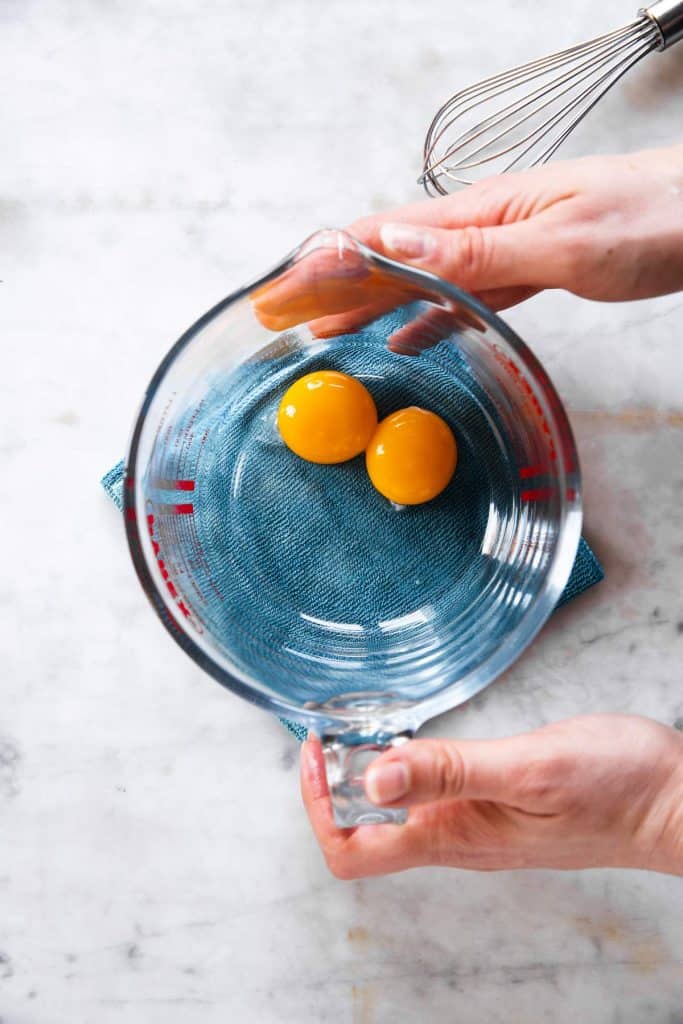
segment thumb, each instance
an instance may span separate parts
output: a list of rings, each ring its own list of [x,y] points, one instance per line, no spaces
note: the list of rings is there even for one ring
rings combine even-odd
[[[542,231],[529,220],[514,223],[490,226],[469,225],[459,228],[437,228],[405,223],[386,223],[381,226],[380,237],[384,252],[390,257],[426,269],[455,284],[477,293],[493,289],[506,289],[513,286],[547,287],[556,285],[551,279],[554,261],[548,259]]]
[[[399,802],[404,806],[455,798],[494,801],[519,806],[533,797],[533,779],[539,776],[533,769],[548,758],[545,743],[539,736],[527,735],[496,740],[474,741],[432,740],[414,740],[378,758],[367,768],[364,779],[366,794],[373,803],[384,805]]]

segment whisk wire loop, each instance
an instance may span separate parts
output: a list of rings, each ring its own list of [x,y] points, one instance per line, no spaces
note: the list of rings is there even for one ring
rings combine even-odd
[[[430,194],[447,194],[452,184],[465,185],[477,180],[470,171],[503,172],[545,163],[613,85],[635,64],[653,50],[661,47],[661,29],[649,12],[641,12],[638,18],[626,26],[488,78],[457,93],[440,108],[429,127],[425,141],[421,182]]]

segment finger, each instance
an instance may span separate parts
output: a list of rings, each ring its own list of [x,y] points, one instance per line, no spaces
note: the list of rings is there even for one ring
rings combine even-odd
[[[469,326],[481,331],[485,330],[485,326],[479,318],[461,306],[457,306],[452,310],[433,307],[392,333],[388,339],[388,346],[391,351],[403,355],[415,355],[464,330]],[[536,290],[529,288],[509,288],[485,292],[475,297],[490,309],[495,311],[510,307],[536,294]]]
[[[463,319],[450,310],[435,307],[428,310],[391,334],[388,339],[388,346],[391,351],[404,355],[416,355],[428,348],[432,347],[464,327]]]
[[[252,306],[259,321],[270,330],[283,330],[321,316],[346,310],[363,301],[370,274],[364,260],[359,254],[347,253],[342,261],[334,251],[320,249],[310,252],[272,280],[268,281],[251,295]]]
[[[330,799],[323,753],[320,741],[315,736],[310,736],[302,745],[300,765],[301,771],[301,791],[304,804],[316,837],[324,852],[332,851],[342,844],[349,830],[340,830],[335,823]]]
[[[335,876],[344,879],[375,876],[433,863],[436,855],[435,846],[440,832],[434,826],[434,810],[429,808],[416,808],[405,825],[364,825],[354,829],[341,829],[335,824],[326,777],[324,759],[320,742],[312,737],[302,745],[301,764],[301,784],[303,800],[315,835],[330,869]]]
[[[403,355],[416,355],[469,326],[484,330],[482,321],[459,305],[455,310],[433,307],[395,331],[388,338],[388,346],[391,351]],[[345,313],[321,318],[310,322],[308,326],[316,338],[330,338],[359,331],[389,311],[386,300],[363,306]],[[510,307],[532,296],[537,290],[529,288],[509,288],[486,291],[476,297],[494,311]]]
[[[487,741],[415,740],[380,757],[369,766],[365,774],[365,792],[372,802],[381,805],[412,805],[447,799],[465,799],[495,801],[513,806],[536,810],[544,795],[538,781],[544,777],[538,766],[547,762],[554,743],[552,734],[540,732],[534,734]]]
[[[392,310],[408,303],[410,298],[403,289],[387,287],[377,300],[348,310],[343,313],[323,317],[309,322],[308,326],[316,338],[336,337],[343,334],[356,332]]]
[[[520,218],[527,214],[523,198],[531,194],[532,176],[503,175],[481,182],[453,195],[421,201],[378,214],[358,219],[349,226],[349,233],[371,248],[381,248],[380,232],[383,225],[389,222],[446,228],[462,228],[470,224],[490,226]]]
[[[328,866],[337,877],[346,878],[374,877],[437,863],[441,855],[436,845],[442,840],[444,830],[438,827],[436,805],[413,808],[406,823],[402,825],[384,824],[360,826],[351,832],[344,843],[337,849],[333,858],[328,860]]]
[[[260,287],[251,296],[252,307],[258,320],[269,330],[279,331],[330,316],[349,313],[369,305],[380,306],[386,310],[409,302],[422,294],[414,284],[400,282],[378,268],[369,265],[360,253],[345,251],[342,258],[335,252],[328,250],[316,250],[306,255],[283,273]]]
[[[388,336],[388,349],[400,354],[415,355],[468,326],[483,330],[484,326],[481,321],[464,308],[448,309],[441,307],[432,307],[421,313]],[[335,337],[344,333],[352,333],[366,326],[394,308],[391,297],[387,302],[384,298],[380,301],[358,308],[341,315],[325,317],[308,324],[315,337]],[[400,294],[398,302],[404,298]]]
[[[430,271],[471,292],[479,293],[514,287],[546,287],[555,285],[557,262],[549,258],[547,235],[529,220],[507,225],[486,227],[471,224],[459,229],[445,229],[390,222],[383,225],[380,232],[382,251],[390,257]]]

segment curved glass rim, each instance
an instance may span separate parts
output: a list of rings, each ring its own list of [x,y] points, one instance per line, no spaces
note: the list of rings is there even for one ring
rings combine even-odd
[[[507,323],[472,295],[432,273],[401,264],[376,252],[342,229],[325,228],[311,234],[270,271],[233,292],[209,309],[182,334],[161,360],[148,385],[135,420],[127,452],[124,481],[124,523],[129,550],[139,581],[167,631],[196,664],[222,685],[247,701],[318,732],[355,729],[372,718],[375,733],[393,735],[403,731],[412,732],[429,720],[469,700],[495,680],[522,654],[552,614],[569,578],[578,549],[582,523],[581,480],[577,449],[567,414],[555,388],[538,358]],[[454,682],[431,695],[417,700],[377,706],[373,714],[359,714],[358,709],[307,708],[295,705],[278,696],[261,691],[222,666],[187,633],[174,608],[152,577],[143,549],[137,513],[135,484],[139,446],[149,408],[166,373],[199,332],[233,303],[289,270],[296,262],[316,249],[345,247],[359,251],[369,265],[390,271],[393,275],[459,303],[478,316],[506,340],[543,395],[544,412],[562,440],[560,463],[560,511],[556,544],[540,588],[533,596],[517,625],[485,660]],[[571,490],[567,481],[567,466],[573,466]]]

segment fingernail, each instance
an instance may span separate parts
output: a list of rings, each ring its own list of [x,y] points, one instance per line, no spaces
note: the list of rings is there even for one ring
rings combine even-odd
[[[406,224],[387,223],[383,225],[380,230],[381,241],[385,249],[398,255],[417,259],[426,257],[432,254],[436,247],[436,241],[432,233],[420,227]]]
[[[399,761],[391,761],[384,764],[372,764],[367,770],[365,777],[365,784],[366,794],[373,803],[380,804],[389,803],[401,797],[408,791],[409,783],[409,774],[406,765]]]

